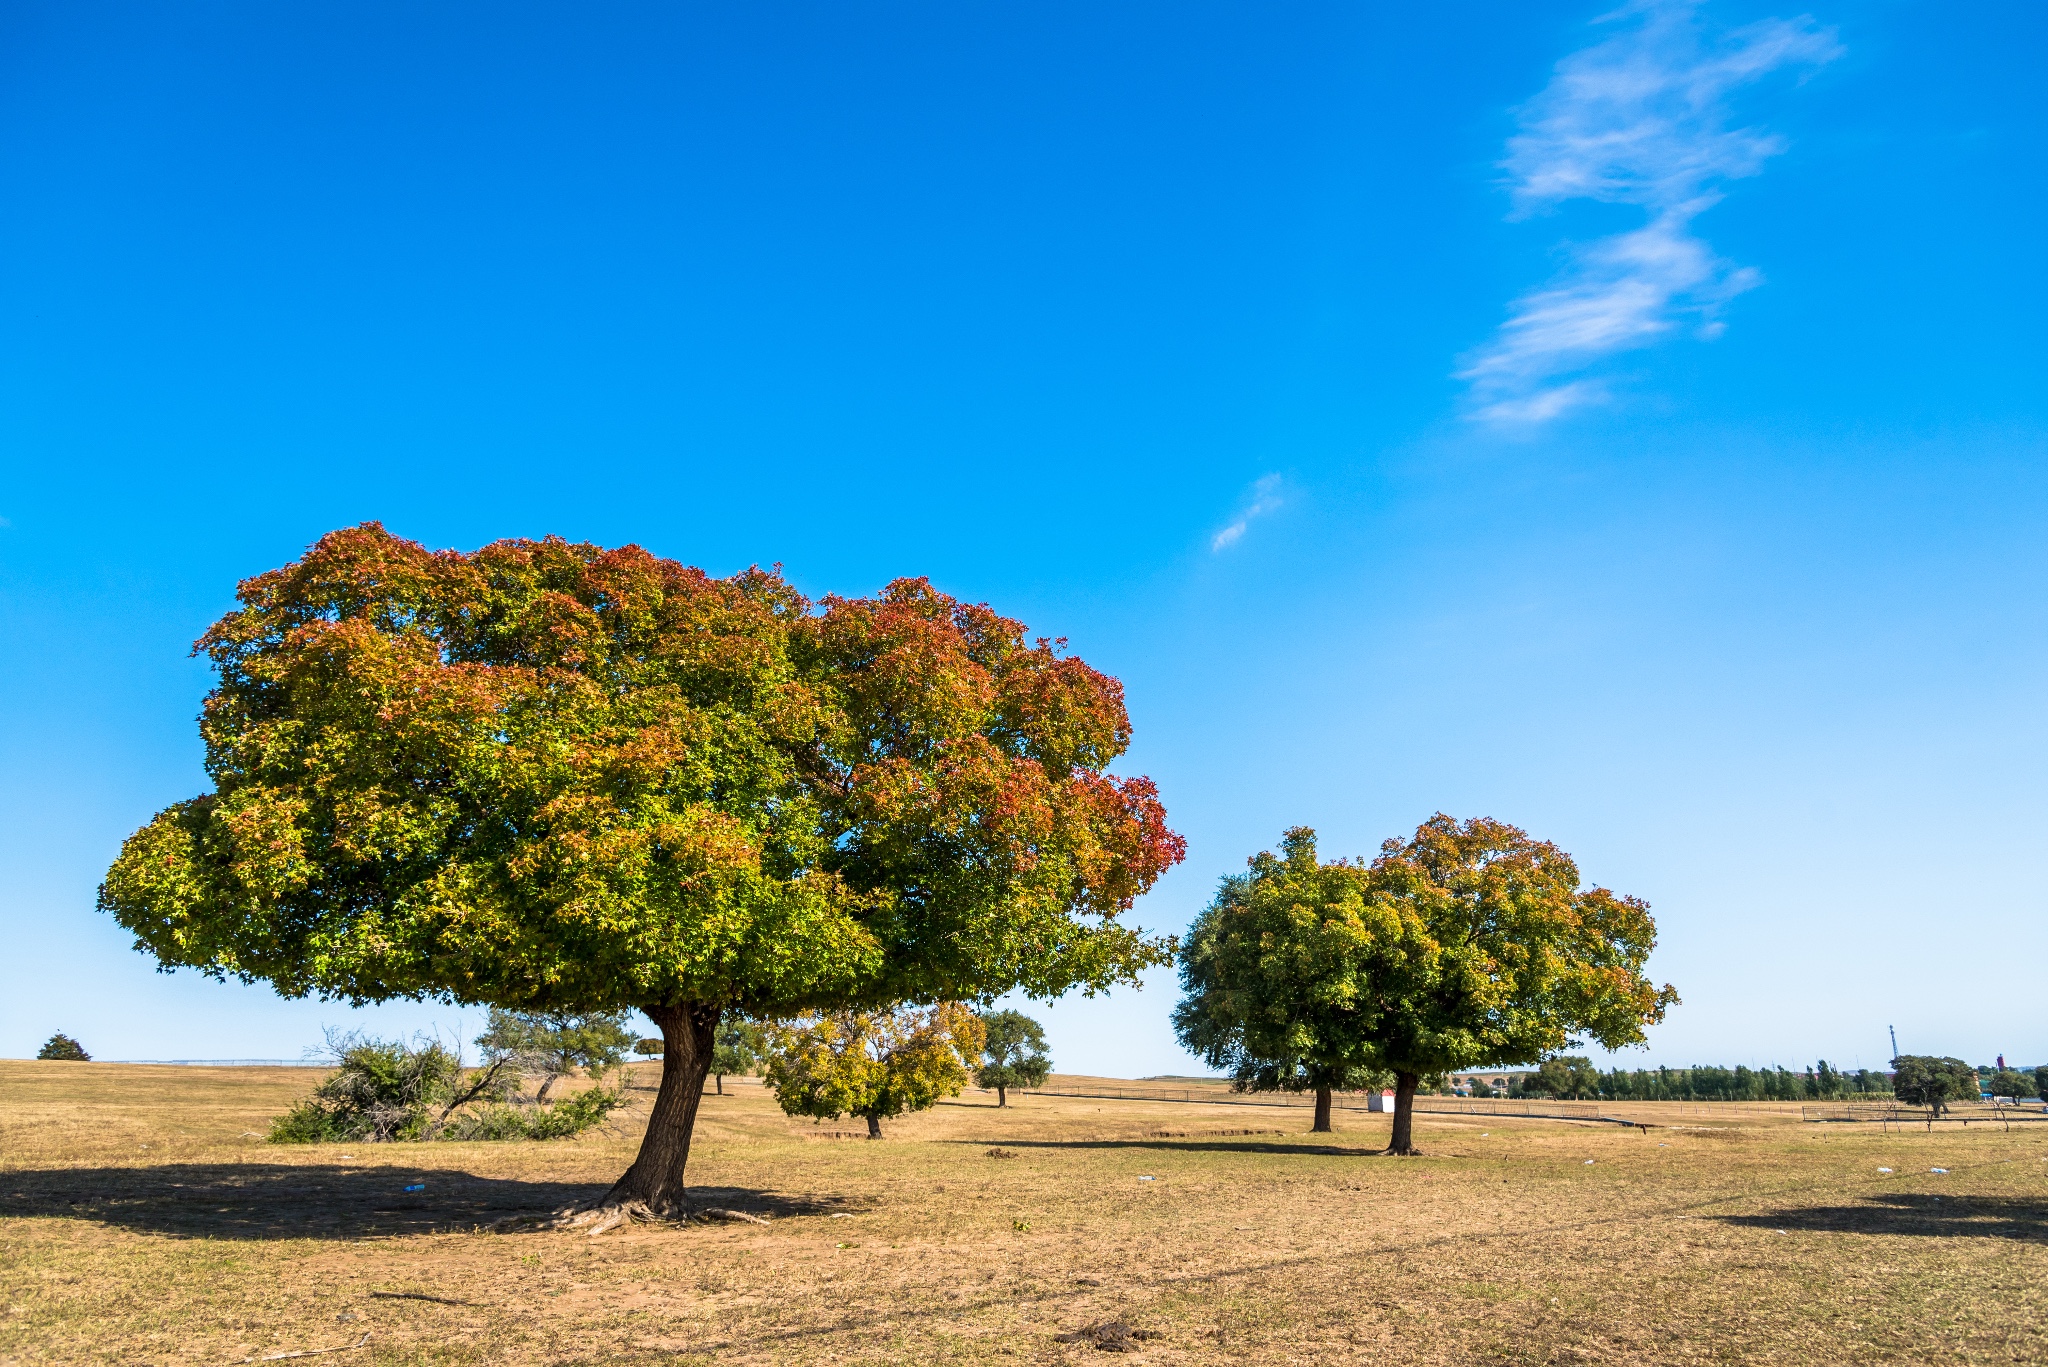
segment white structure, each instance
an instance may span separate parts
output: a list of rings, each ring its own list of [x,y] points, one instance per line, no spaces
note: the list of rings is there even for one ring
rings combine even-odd
[[[1389,1089],[1380,1092],[1368,1094],[1366,1110],[1370,1112],[1381,1112],[1390,1113],[1396,1111],[1396,1093]]]

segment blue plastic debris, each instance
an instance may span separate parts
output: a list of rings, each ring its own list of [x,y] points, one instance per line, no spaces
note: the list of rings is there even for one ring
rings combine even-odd
[[[401,1189],[407,1193],[425,1191],[425,1183],[420,1184],[411,1184],[405,1186]]]

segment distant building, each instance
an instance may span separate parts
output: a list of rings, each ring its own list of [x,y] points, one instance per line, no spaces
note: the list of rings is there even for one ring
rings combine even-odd
[[[1450,1082],[1454,1090],[1468,1095],[1477,1094],[1487,1094],[1495,1090],[1506,1091],[1511,1085],[1514,1078],[1532,1076],[1537,1070],[1525,1069],[1496,1069],[1450,1075]]]

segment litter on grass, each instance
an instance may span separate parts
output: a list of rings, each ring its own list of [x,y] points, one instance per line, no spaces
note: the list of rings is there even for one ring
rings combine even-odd
[[[1593,1165],[1596,1160],[1585,1160],[1584,1165]]]
[[[1150,1182],[1158,1180],[1155,1177],[1147,1175],[1138,1176],[1138,1180],[1142,1182]]]
[[[425,1183],[405,1185],[402,1190],[408,1193],[425,1191]]]
[[[1889,1167],[1880,1167],[1876,1170],[1881,1173],[1888,1174],[1892,1173],[1893,1169]]]
[[[1944,1167],[1930,1167],[1929,1172],[1937,1174],[1946,1174],[1950,1171]]]

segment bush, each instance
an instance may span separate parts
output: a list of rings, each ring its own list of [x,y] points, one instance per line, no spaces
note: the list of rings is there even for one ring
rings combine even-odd
[[[91,1055],[75,1040],[60,1032],[53,1035],[42,1047],[36,1057],[40,1060],[75,1061],[91,1061]]]
[[[464,1141],[543,1140],[572,1137],[600,1124],[612,1112],[627,1103],[622,1089],[595,1087],[551,1104],[490,1104],[460,1116],[435,1136],[441,1140]]]
[[[337,1068],[310,1096],[273,1121],[268,1138],[271,1143],[383,1142],[449,1140],[544,1139],[573,1135],[593,1127],[625,1102],[624,1089],[595,1087],[551,1105],[521,1095],[522,1073],[511,1056],[501,1056],[482,1068],[466,1069],[457,1053],[435,1040],[382,1040],[355,1034],[329,1034],[328,1051]],[[560,1073],[549,1073],[550,1085]]]

